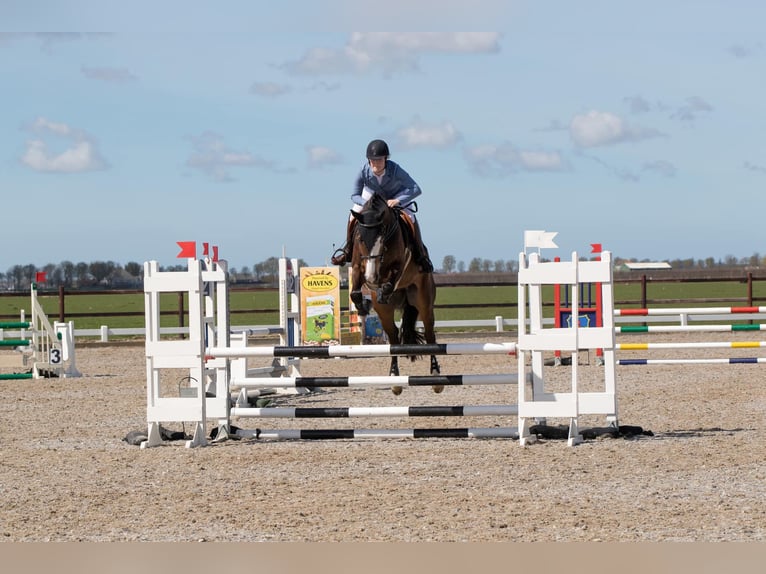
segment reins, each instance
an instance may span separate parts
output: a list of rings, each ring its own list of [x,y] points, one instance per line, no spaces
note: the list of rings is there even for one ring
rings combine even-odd
[[[395,234],[402,224],[401,219],[400,212],[402,208],[397,206],[389,209],[393,211],[394,223],[393,225],[384,225],[382,218],[374,223],[365,223],[361,221],[356,222],[358,225],[367,229],[382,228],[381,236],[382,234],[383,251],[377,255],[361,255],[362,260],[376,259],[378,258],[383,261],[388,242]]]

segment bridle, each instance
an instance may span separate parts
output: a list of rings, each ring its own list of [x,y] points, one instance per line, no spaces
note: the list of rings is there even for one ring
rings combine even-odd
[[[401,223],[399,213],[402,209],[398,207],[394,207],[389,209],[395,213],[393,213],[394,223],[389,225],[384,225],[382,219],[373,223],[365,223],[361,221],[356,222],[358,225],[367,229],[373,229],[383,227],[381,232],[382,238],[383,248],[380,254],[374,255],[361,255],[362,260],[379,259],[382,265],[389,240],[392,239],[395,234],[400,228]]]

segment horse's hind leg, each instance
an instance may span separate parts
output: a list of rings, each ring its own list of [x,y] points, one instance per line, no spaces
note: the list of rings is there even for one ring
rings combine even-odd
[[[436,344],[435,325],[435,319],[433,307],[435,296],[435,290],[433,284],[429,285],[425,281],[416,294],[416,301],[418,310],[418,314],[424,326],[424,338],[426,343],[431,344]],[[430,355],[430,375],[435,376],[440,375],[440,366],[436,356]],[[444,390],[444,385],[433,385],[432,388],[435,393],[440,393]]]

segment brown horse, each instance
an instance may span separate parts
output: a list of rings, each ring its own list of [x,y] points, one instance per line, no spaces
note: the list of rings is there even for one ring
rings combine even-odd
[[[436,291],[432,274],[422,272],[413,258],[411,244],[412,232],[408,223],[403,220],[399,208],[391,208],[381,196],[374,194],[359,213],[351,212],[356,221],[353,239],[352,271],[351,280],[353,289],[350,296],[357,309],[363,325],[369,310],[369,300],[364,298],[361,289],[365,284],[372,292],[372,304],[391,345],[406,344],[436,344],[434,321],[434,306]],[[392,354],[389,375],[399,375],[398,357]],[[431,355],[430,374],[440,375],[440,367],[435,356]],[[416,330],[416,322],[420,318],[425,329],[423,335]],[[401,328],[396,328],[395,313],[401,310]],[[403,391],[401,386],[393,386],[392,391],[397,395]],[[443,390],[443,385],[434,385],[433,390],[438,393]],[[419,355],[408,355],[412,361],[416,360]]]

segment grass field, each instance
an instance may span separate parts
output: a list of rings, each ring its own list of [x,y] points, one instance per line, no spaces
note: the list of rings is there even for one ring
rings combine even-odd
[[[516,318],[517,290],[516,286],[464,286],[456,287],[440,286],[437,292],[436,320],[465,320],[492,319],[498,315],[510,318]],[[104,324],[114,328],[143,327],[144,295],[139,294],[67,294],[65,301],[65,319],[74,321],[76,327],[82,329],[97,328]],[[729,281],[725,282],[669,283],[651,283],[647,289],[651,307],[739,306],[746,305],[746,284]],[[278,294],[276,290],[251,290],[247,291],[231,291],[230,298],[231,324],[278,324]],[[0,315],[5,321],[18,319],[23,308],[28,317],[31,313],[30,295],[0,296]],[[635,283],[615,283],[615,299],[618,307],[638,307],[641,295],[641,286]],[[169,293],[162,296],[161,308],[169,314],[163,315],[162,322],[164,326],[178,326],[178,294]],[[58,294],[41,292],[39,300],[45,312],[52,320],[58,318],[59,308]],[[766,297],[766,283],[754,283],[753,295],[756,299]],[[553,301],[553,289],[544,290],[545,302]],[[449,305],[473,305],[476,307],[438,308]],[[341,301],[348,302],[347,290],[341,290]],[[102,314],[119,314],[108,316],[79,316],[87,313]],[[545,309],[547,316],[553,316],[552,306]],[[588,295],[586,291],[580,298],[586,302]],[[720,301],[706,303],[703,299],[715,299]]]

